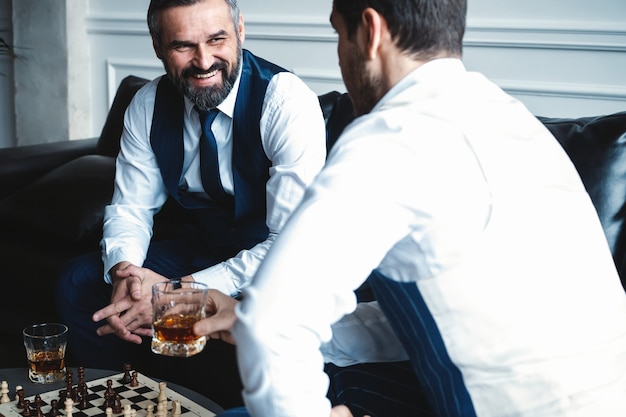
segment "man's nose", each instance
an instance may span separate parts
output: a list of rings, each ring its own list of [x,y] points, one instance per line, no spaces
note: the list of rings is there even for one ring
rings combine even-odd
[[[211,66],[213,62],[213,55],[209,46],[204,44],[200,44],[195,48],[195,52],[193,62],[196,67],[204,70],[208,70]]]

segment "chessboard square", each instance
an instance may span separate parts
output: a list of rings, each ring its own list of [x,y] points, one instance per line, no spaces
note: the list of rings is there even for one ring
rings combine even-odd
[[[159,394],[150,388],[146,386],[138,386],[133,388],[134,391],[139,394],[146,394],[150,393],[155,395],[155,396]]]
[[[78,411],[75,407],[75,411],[72,414],[73,417],[93,417],[104,416],[105,412],[99,407],[91,407]]]
[[[132,389],[125,386],[120,386],[118,387],[113,387],[113,388],[116,392],[117,393],[123,396],[124,393],[127,392],[133,392]]]
[[[95,393],[90,393],[92,394],[88,394],[87,398],[88,402],[93,402],[99,400],[103,398],[102,395]]]
[[[143,407],[144,408],[149,404],[155,404],[156,406],[156,402],[153,400],[140,395],[136,395],[138,396],[129,397],[124,399],[124,403],[129,402],[132,404],[137,404]]]

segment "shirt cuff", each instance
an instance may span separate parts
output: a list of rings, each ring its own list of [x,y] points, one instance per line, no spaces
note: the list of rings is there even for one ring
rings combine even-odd
[[[192,276],[195,281],[201,282],[207,284],[210,289],[218,290],[223,293],[234,297],[242,290],[234,284],[234,280],[231,272],[226,267],[224,263],[219,263],[209,268],[193,273]]]

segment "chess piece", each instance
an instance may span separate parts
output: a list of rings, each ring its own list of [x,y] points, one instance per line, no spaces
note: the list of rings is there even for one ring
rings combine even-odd
[[[130,404],[125,404],[123,410],[123,416],[126,417],[130,417],[131,413],[131,408]]]
[[[72,417],[73,413],[73,403],[74,403],[72,399],[68,397],[69,398],[66,398],[64,403],[65,407],[65,416],[68,417]]]
[[[118,394],[116,394],[114,398],[114,403],[112,408],[114,414],[120,414],[122,411],[121,396]]]
[[[148,404],[147,407],[147,412],[146,417],[154,417],[154,404]]]
[[[130,364],[126,363],[123,367],[124,371],[124,374],[120,381],[120,383],[125,384],[127,384],[131,382],[131,375],[130,373],[131,369],[132,369]]]
[[[160,382],[159,383],[159,392],[157,400],[157,403],[166,402],[167,402],[166,387],[166,382],[162,381]]]
[[[172,417],[181,417],[181,412],[182,412],[181,408],[181,404],[179,400],[173,400],[172,404]]]
[[[64,404],[67,397],[67,390],[65,389],[61,389],[59,392],[59,402],[60,404]]]
[[[80,386],[79,384],[80,390],[80,398],[79,402],[77,406],[80,410],[83,410],[89,407],[88,398],[87,385],[83,382]]]
[[[36,408],[41,406],[43,404],[42,399],[40,394],[37,394],[34,398],[34,405]]]
[[[166,417],[167,413],[166,405],[167,403],[163,401],[159,401],[161,402],[158,402],[157,407],[156,417]]]
[[[77,369],[78,375],[78,384],[80,385],[84,383],[85,383],[85,370],[82,366]]]
[[[131,387],[136,387],[139,385],[138,380],[138,373],[137,371],[133,371],[132,374],[130,384]]]
[[[19,400],[19,391],[24,389],[23,388],[21,385],[17,385],[15,389],[15,399],[18,400]]]
[[[26,399],[23,404],[24,411],[20,414],[25,417],[30,417],[31,415],[31,411],[30,413],[31,408],[30,405],[30,401]]]
[[[66,374],[65,378],[66,386],[71,387],[73,384],[73,372],[71,368],[67,368],[66,370]]]
[[[45,417],[45,416],[42,410],[42,404],[41,402],[37,402],[35,407],[34,414],[37,417]]]
[[[21,409],[24,408],[25,393],[24,389],[20,386],[17,390],[16,392],[17,396],[17,405],[16,403],[17,408]]]
[[[8,385],[7,381],[2,381],[0,385],[0,391],[1,395],[0,399],[0,403],[7,403],[11,401],[9,396],[8,394],[9,392]]]
[[[105,413],[106,417],[112,417],[113,414],[112,409],[111,407],[107,407],[105,411]]]
[[[130,413],[130,417],[136,417],[136,411],[135,409],[131,409]]]
[[[50,402],[51,408],[49,412],[48,413],[47,417],[55,417],[60,416],[60,412],[58,408],[59,407],[59,403],[58,400],[54,399]]]

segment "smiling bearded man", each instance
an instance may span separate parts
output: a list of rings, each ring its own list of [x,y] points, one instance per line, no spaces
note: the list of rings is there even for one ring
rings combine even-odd
[[[117,163],[113,198],[105,213],[101,250],[72,261],[61,274],[58,297],[63,321],[71,327],[69,349],[75,363],[88,367],[119,370],[126,361],[143,372],[199,391],[224,407],[242,404],[241,389],[233,348],[218,341],[209,342],[202,353],[182,361],[150,353],[151,285],[174,277],[199,281],[234,297],[250,282],[257,268],[310,183],[323,166],[326,157],[325,126],[317,95],[292,73],[243,49],[246,28],[236,0],[151,0],[147,19],[156,55],[163,63],[168,75],[156,78],[138,91],[127,110]],[[153,217],[168,200],[180,208],[191,227],[180,230],[176,240],[152,240]],[[204,377],[207,370],[213,377]],[[202,377],[194,377],[201,370]]]

